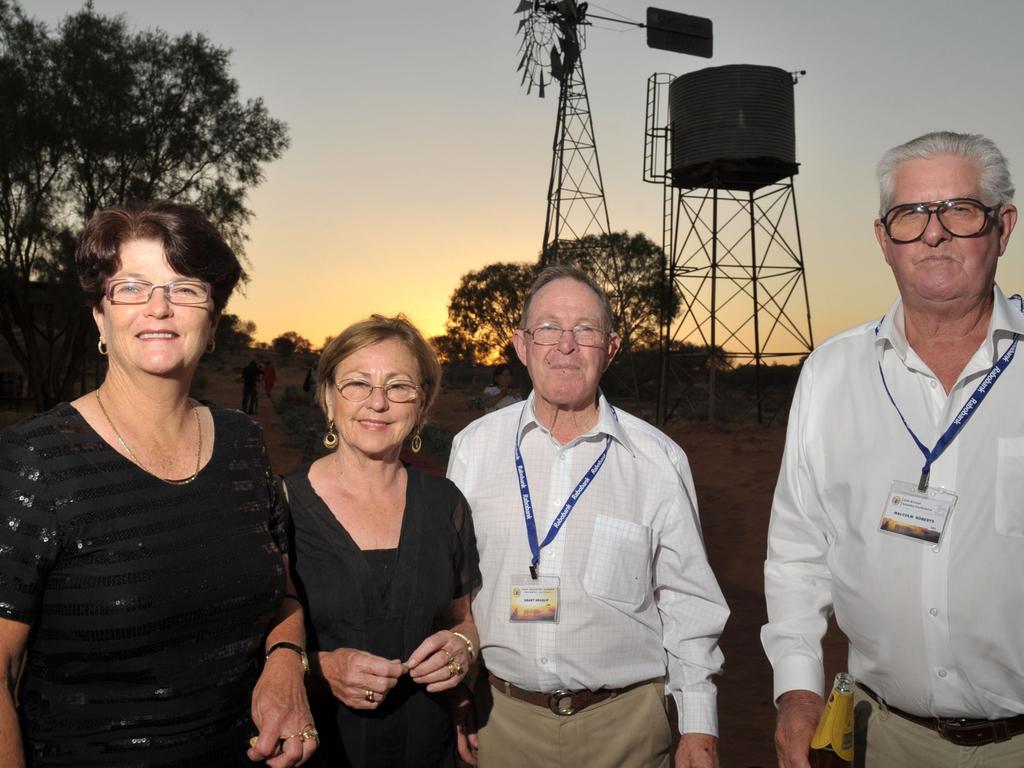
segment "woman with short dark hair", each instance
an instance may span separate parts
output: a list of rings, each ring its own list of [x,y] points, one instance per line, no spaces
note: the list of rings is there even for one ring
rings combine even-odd
[[[109,366],[100,388],[0,433],[0,628],[0,764],[6,766],[235,766],[266,759],[273,768],[302,764],[316,747],[317,737],[304,692],[303,612],[289,585],[286,546],[259,426],[239,412],[204,406],[188,396],[201,355],[213,347],[214,329],[242,270],[234,253],[202,213],[189,205],[155,202],[101,210],[90,219],[79,241],[75,261],[99,331],[99,347]]]

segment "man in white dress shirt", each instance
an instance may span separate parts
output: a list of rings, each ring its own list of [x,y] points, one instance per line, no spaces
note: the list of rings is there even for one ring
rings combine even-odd
[[[472,600],[492,689],[493,708],[479,730],[479,760],[482,767],[671,767],[674,724],[667,719],[666,693],[675,698],[682,737],[674,754],[676,766],[708,768],[717,765],[716,689],[710,679],[723,665],[718,640],[729,611],[706,559],[690,471],[684,453],[665,434],[607,402],[597,385],[619,347],[607,298],[586,274],[561,264],[543,270],[529,293],[514,343],[535,387],[529,399],[478,419],[455,438],[448,473],[466,496],[473,512],[484,585]]]
[[[884,316],[831,338],[806,359],[793,403],[783,463],[774,499],[765,572],[768,621],[761,638],[774,669],[779,763],[786,768],[806,767],[808,745],[823,706],[822,636],[831,610],[849,642],[848,667],[858,682],[855,742],[869,767],[1024,766],[1024,571],[1024,365],[1016,345],[1024,330],[1024,303],[1017,297],[1007,298],[995,283],[996,266],[1018,218],[1006,160],[991,141],[978,135],[933,132],[888,151],[878,166],[881,200],[875,233],[900,295]]]

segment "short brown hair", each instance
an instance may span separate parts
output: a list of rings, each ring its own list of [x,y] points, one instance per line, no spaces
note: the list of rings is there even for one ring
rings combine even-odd
[[[337,366],[348,357],[362,349],[383,341],[398,340],[413,354],[419,368],[423,397],[422,422],[440,391],[442,371],[434,350],[415,326],[401,314],[391,318],[375,314],[369,318],[349,326],[327,344],[320,357],[318,369],[318,385],[317,400],[326,413],[326,390],[334,385],[334,373]]]
[[[602,313],[603,330],[607,333],[614,333],[614,318],[609,298],[605,292],[589,274],[575,266],[564,263],[554,263],[542,269],[535,279],[529,290],[525,299],[519,324],[519,328],[525,330],[527,326],[528,313],[533,300],[539,291],[548,284],[559,279],[570,279],[582,284],[591,290],[599,301]]]
[[[204,213],[194,206],[166,201],[149,201],[116,206],[98,211],[91,218],[79,237],[75,257],[80,283],[91,305],[99,306],[103,298],[106,280],[120,269],[120,248],[129,241],[148,239],[160,241],[169,266],[176,272],[211,284],[215,312],[220,314],[237,284],[245,275],[237,256]]]

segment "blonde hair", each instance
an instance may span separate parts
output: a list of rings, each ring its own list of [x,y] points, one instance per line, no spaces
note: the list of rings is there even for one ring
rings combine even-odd
[[[401,314],[391,318],[375,314],[369,318],[349,326],[327,344],[319,359],[317,401],[326,414],[327,389],[334,386],[334,372],[338,365],[348,357],[362,349],[387,340],[398,340],[411,352],[418,365],[420,378],[419,384],[423,392],[420,425],[424,421],[427,413],[434,402],[440,390],[442,371],[433,348],[416,327]]]

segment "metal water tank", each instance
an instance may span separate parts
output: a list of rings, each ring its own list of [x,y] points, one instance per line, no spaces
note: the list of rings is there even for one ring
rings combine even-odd
[[[755,65],[729,65],[704,69],[675,78],[669,85],[669,105],[672,130],[672,152],[671,169],[673,186],[686,188],[709,187],[738,190],[754,190],[796,174],[793,81],[791,74],[779,68]]]

